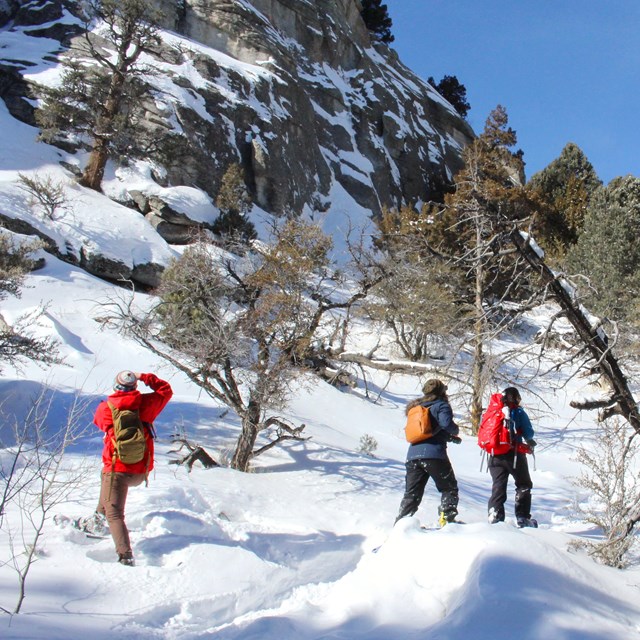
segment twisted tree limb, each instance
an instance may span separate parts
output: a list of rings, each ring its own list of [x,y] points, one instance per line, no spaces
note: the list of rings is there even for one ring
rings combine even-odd
[[[172,438],[172,443],[181,445],[168,453],[178,454],[184,447],[188,450],[187,454],[178,459],[171,460],[168,464],[186,465],[190,473],[194,464],[198,460],[206,470],[220,465],[199,445],[194,445],[185,438],[179,437]]]

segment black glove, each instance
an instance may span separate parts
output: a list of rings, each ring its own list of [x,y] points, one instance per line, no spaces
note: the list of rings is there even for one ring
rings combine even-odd
[[[460,444],[462,441],[462,439],[460,437],[452,435],[451,434],[448,438],[448,441],[456,444]]]
[[[526,442],[530,449],[533,451],[537,444],[535,440],[531,438],[532,439],[527,439]]]

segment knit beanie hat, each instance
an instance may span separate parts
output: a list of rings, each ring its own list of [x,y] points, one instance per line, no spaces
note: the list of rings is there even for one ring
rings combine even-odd
[[[134,372],[128,370],[124,370],[117,374],[114,381],[114,390],[121,391],[131,391],[136,389],[137,385],[137,378]]]
[[[447,390],[447,386],[439,379],[430,379],[425,382],[422,389],[424,396],[432,396],[439,397],[444,396]]]

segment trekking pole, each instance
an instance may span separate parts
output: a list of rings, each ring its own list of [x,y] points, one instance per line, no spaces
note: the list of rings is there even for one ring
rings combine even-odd
[[[531,453],[533,460],[533,468],[535,472],[537,470],[536,465],[536,460],[535,451],[536,450],[532,449]]]
[[[486,451],[482,450],[481,451],[481,462],[479,471],[482,472],[483,468],[483,463],[484,465],[485,458],[487,455]]]

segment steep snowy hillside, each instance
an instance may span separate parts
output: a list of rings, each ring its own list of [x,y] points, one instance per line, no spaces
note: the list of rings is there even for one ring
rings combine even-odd
[[[587,498],[570,483],[579,472],[575,448],[591,441],[596,428],[591,415],[576,414],[568,400],[584,394],[586,381],[564,370],[543,378],[525,362],[512,373],[515,384],[528,383],[524,401],[536,428],[539,445],[534,478],[534,515],[541,521],[539,530],[516,530],[511,523],[489,526],[485,521],[490,482],[472,437],[449,449],[461,488],[460,513],[467,524],[425,531],[417,524],[436,525],[438,496],[430,485],[417,516],[392,527],[403,489],[405,444],[402,431],[404,402],[418,394],[421,382],[417,378],[370,371],[351,392],[340,391],[312,377],[302,377],[284,416],[305,425],[310,440],[270,451],[256,460],[255,473],[242,474],[223,467],[210,470],[170,466],[171,434],[181,430],[220,460],[227,458],[239,431],[236,417],[198,392],[184,377],[99,323],[103,305],[124,291],[42,251],[47,266],[29,276],[21,299],[5,299],[1,311],[9,323],[43,303],[49,306],[36,331],[58,339],[64,363],[50,368],[4,369],[0,389],[3,415],[0,432],[6,447],[12,430],[43,390],[50,400],[46,422],[53,431],[65,424],[70,407],[79,400],[86,433],[63,460],[68,478],[82,468],[85,474],[56,511],[72,518],[91,514],[97,502],[101,436],[91,423],[96,402],[110,390],[114,374],[123,368],[156,372],[170,381],[176,394],[158,421],[157,466],[148,488],[132,489],[127,510],[138,566],[131,568],[116,564],[112,540],[90,540],[73,529],[56,526],[50,512],[28,580],[21,614],[1,617],[2,637],[45,640],[80,637],[169,638],[269,638],[287,640],[339,637],[376,639],[429,637],[457,640],[470,638],[526,638],[630,638],[640,631],[639,570],[616,571],[599,566],[582,553],[569,552],[569,541],[597,537],[599,532],[578,519],[573,504]],[[69,186],[75,195],[73,215],[46,227],[59,230],[60,241],[91,241],[125,264],[134,263],[139,251],[170,256],[178,253],[141,224],[139,235],[125,233],[131,213],[102,196]],[[47,166],[46,148],[30,142],[30,129],[13,121],[3,110],[5,141],[11,152],[0,161],[4,213],[36,217],[15,185],[16,167]],[[0,533],[0,607],[12,611],[18,596],[18,577],[10,558],[23,562],[20,509],[14,501],[7,510]],[[493,346],[497,351],[530,340],[555,310],[542,308],[529,317],[519,333]],[[466,395],[451,381],[451,397],[457,420],[467,420]],[[380,337],[363,324],[353,338],[362,350]],[[379,442],[374,458],[357,453],[364,434]],[[10,450],[3,450],[0,460],[12,461]]]
[[[87,433],[64,459],[69,478],[83,465],[86,474],[56,511],[72,518],[91,514],[97,500],[101,437],[89,423],[98,399],[110,390],[114,373],[124,367],[156,372],[170,381],[176,394],[158,421],[157,466],[148,488],[132,489],[126,509],[138,566],[131,568],[116,563],[112,540],[87,539],[76,530],[47,521],[36,561],[28,577],[22,614],[1,617],[2,637],[15,639],[122,638],[251,638],[287,640],[331,638],[375,639],[408,638],[468,639],[633,638],[640,632],[639,570],[618,571],[599,566],[582,553],[568,551],[569,541],[599,534],[576,517],[572,504],[584,498],[569,480],[580,471],[574,456],[577,446],[590,442],[595,428],[590,416],[576,415],[567,402],[584,391],[584,382],[559,372],[552,380],[530,381],[524,402],[536,426],[539,449],[535,466],[533,510],[541,528],[520,530],[509,522],[493,526],[486,523],[486,503],[491,485],[473,438],[465,436],[461,445],[449,447],[461,488],[460,512],[467,524],[436,529],[438,494],[430,485],[417,516],[392,525],[403,489],[405,443],[402,434],[404,402],[417,394],[421,381],[412,377],[369,372],[367,383],[345,393],[313,378],[302,378],[285,415],[296,422],[305,422],[311,440],[274,449],[258,459],[254,473],[244,474],[223,467],[210,470],[170,466],[170,434],[179,429],[223,460],[238,433],[236,418],[200,394],[179,374],[96,322],[103,302],[122,291],[48,255],[46,267],[30,276],[22,300],[8,300],[2,307],[8,319],[43,302],[50,303],[41,334],[58,337],[66,363],[44,370],[32,365],[19,372],[7,367],[0,383],[6,436],[9,415],[20,414],[44,384],[53,394],[48,414],[50,429],[63,424],[72,396],[89,401],[84,417]],[[18,506],[11,503],[0,531],[1,557],[22,557]],[[0,606],[11,611],[19,591],[11,561],[0,566]],[[533,330],[547,322],[554,309],[542,309],[529,319],[527,331],[496,349],[531,340]],[[458,421],[466,421],[465,398],[453,381],[450,394]],[[356,452],[365,433],[379,442],[373,458]],[[364,329],[358,337],[361,344],[378,338]],[[519,380],[530,379],[532,372],[523,362]]]
[[[382,207],[425,201],[435,196],[461,166],[461,148],[473,138],[473,130],[427,82],[413,74],[387,46],[372,44],[355,0],[320,0],[316,3],[286,0],[154,2],[164,10],[162,49],[154,56],[146,54],[139,60],[148,72],[146,79],[155,88],[154,99],[147,104],[144,125],[155,130],[157,180],[175,186],[196,187],[215,200],[224,173],[231,163],[241,163],[256,206],[273,214],[308,212],[321,217],[326,212],[359,214],[361,209],[378,214]],[[33,124],[33,97],[39,85],[56,84],[60,73],[59,57],[69,48],[80,45],[78,12],[81,3],[37,0],[23,5],[0,32],[0,93],[14,116]],[[125,184],[126,199],[148,216],[149,193]],[[184,224],[180,217],[158,205],[151,212],[167,226]],[[93,33],[100,46],[105,46],[104,31],[96,26]],[[163,135],[172,132],[171,149],[163,149]]]

